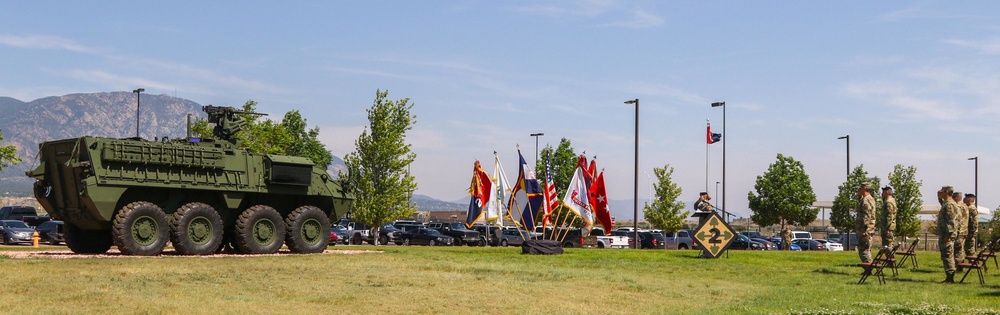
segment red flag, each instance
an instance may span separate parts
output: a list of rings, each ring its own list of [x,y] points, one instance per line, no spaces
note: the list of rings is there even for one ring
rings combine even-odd
[[[492,188],[492,182],[489,177],[489,176],[482,168],[478,159],[474,164],[474,175],[469,188],[469,194],[471,195],[469,208],[468,208],[466,224],[467,228],[471,228],[473,224],[481,218],[483,209],[489,201]]]
[[[706,137],[707,141],[707,144],[711,144],[713,143],[712,138],[712,134],[710,126],[710,124],[708,124],[707,127],[707,133]]]
[[[600,222],[606,232],[610,232],[613,227],[613,223],[608,206],[608,199],[606,195],[605,182],[604,183],[603,171],[597,177],[590,189],[589,194],[592,196],[593,206],[597,221]]]

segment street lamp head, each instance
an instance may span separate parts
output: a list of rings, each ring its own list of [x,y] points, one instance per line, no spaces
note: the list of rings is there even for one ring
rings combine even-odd
[[[638,99],[633,99],[635,100],[629,100],[624,102],[624,104],[636,104],[638,101]]]
[[[544,136],[544,133],[533,133],[531,134],[529,135],[531,136]]]
[[[726,103],[724,102],[715,102],[711,104],[711,107],[716,107],[725,106]]]
[[[849,139],[849,135],[845,135],[845,136],[838,137],[837,139]]]
[[[143,88],[139,88],[134,90],[133,89],[133,93],[141,93],[145,91],[145,89]]]
[[[968,160],[978,160],[978,157],[971,157],[973,158],[968,158]]]

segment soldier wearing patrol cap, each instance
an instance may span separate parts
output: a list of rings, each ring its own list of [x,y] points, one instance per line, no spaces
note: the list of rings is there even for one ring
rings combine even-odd
[[[938,199],[941,205],[937,218],[937,231],[939,239],[938,244],[943,264],[946,274],[946,278],[942,283],[954,283],[954,276],[956,269],[956,263],[953,250],[954,240],[957,236],[956,229],[956,219],[959,211],[951,196],[954,191],[952,186],[944,186],[938,192]]]
[[[896,228],[897,203],[893,195],[893,189],[889,185],[882,188],[883,211],[882,242],[882,246],[890,246],[894,244],[894,232]]]
[[[969,214],[968,207],[962,201],[963,194],[957,191],[952,193],[952,198],[956,205],[958,210],[958,214],[955,219],[956,238],[953,241],[953,250],[956,263],[963,262],[966,256],[965,245],[965,241],[968,234],[968,220]]]
[[[708,202],[712,199],[707,192],[700,192],[699,199],[694,203],[694,207],[697,213],[710,213],[715,211],[715,207]],[[705,223],[704,222],[708,220],[709,215],[700,215],[699,226]]]
[[[858,188],[859,203],[856,209],[856,231],[858,234],[858,251],[861,262],[868,263],[872,261],[871,249],[871,240],[875,233],[876,217],[876,203],[874,199],[871,195],[871,184],[868,182],[864,182]]]
[[[978,240],[978,215],[979,217],[978,208],[976,202],[976,195],[972,194],[965,194],[964,202],[968,209],[968,226],[967,235],[965,243],[965,253],[973,253],[978,246],[977,242]]]

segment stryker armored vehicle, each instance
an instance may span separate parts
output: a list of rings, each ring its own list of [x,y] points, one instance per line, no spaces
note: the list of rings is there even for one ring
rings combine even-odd
[[[240,253],[259,254],[275,253],[285,244],[292,253],[313,253],[325,250],[330,239],[331,219],[338,218],[349,210],[354,198],[308,158],[252,153],[241,147],[235,135],[244,125],[246,115],[256,115],[232,107],[203,106],[214,128],[214,138],[150,141],[137,138],[115,139],[89,136],[41,143],[39,147],[40,166],[25,174],[36,179],[33,189],[36,199],[52,217],[65,222],[65,242],[74,253],[105,253],[115,244],[124,255],[160,255],[169,240],[178,254],[201,255],[216,253],[227,247]]]

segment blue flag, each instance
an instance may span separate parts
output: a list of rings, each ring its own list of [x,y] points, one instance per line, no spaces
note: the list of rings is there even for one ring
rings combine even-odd
[[[544,203],[544,192],[539,182],[535,177],[534,173],[530,171],[525,160],[519,150],[519,173],[517,185],[524,190],[528,199],[521,212],[520,223],[529,231],[533,231],[535,226],[535,220]]]

